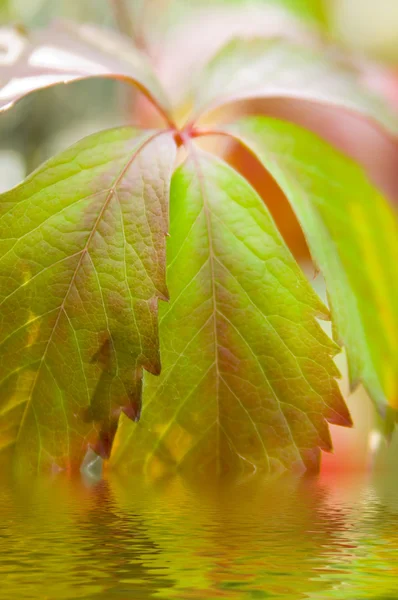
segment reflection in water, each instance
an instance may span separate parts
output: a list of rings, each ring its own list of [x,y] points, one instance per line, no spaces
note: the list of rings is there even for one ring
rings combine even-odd
[[[348,479],[281,479],[275,482],[266,482],[256,479],[238,484],[203,484],[196,487],[176,477],[156,483],[135,479],[128,485],[113,476],[92,486],[60,476],[18,482],[10,480],[0,482],[0,599],[96,599],[197,598],[253,599],[270,598],[282,599],[375,598],[398,598],[398,492],[392,483],[393,479],[385,475],[381,480]]]

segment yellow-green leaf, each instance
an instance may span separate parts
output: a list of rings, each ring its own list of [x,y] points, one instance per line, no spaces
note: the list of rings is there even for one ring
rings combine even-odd
[[[337,347],[323,332],[315,317],[327,318],[328,312],[309,285],[286,247],[261,199],[245,180],[226,164],[212,156],[193,150],[191,156],[175,173],[172,180],[170,237],[168,241],[168,280],[171,302],[161,307],[160,331],[162,362],[162,372],[159,378],[146,377],[142,419],[136,425],[123,420],[111,462],[117,468],[159,473],[175,470],[232,473],[262,471],[272,473],[285,469],[317,468],[319,449],[330,450],[331,444],[327,422],[350,425],[350,418],[335,379],[338,372],[331,358]]]
[[[352,385],[362,382],[383,414],[387,404],[398,409],[398,230],[396,216],[393,210],[359,167],[314,135],[291,124],[260,117],[244,119],[228,128],[229,132],[241,140],[258,157],[280,185],[295,211],[306,236],[314,259],[325,277],[332,311],[335,339],[346,347]]]
[[[170,133],[140,132],[131,128],[119,128],[88,137],[42,166],[23,183],[0,197],[0,453],[34,469],[47,467],[64,468],[78,465],[91,443],[100,454],[108,455],[121,408],[133,419],[139,416],[142,370],[159,373],[157,313],[158,298],[167,298],[165,279],[165,235],[167,231],[169,183],[175,156],[175,144]]]

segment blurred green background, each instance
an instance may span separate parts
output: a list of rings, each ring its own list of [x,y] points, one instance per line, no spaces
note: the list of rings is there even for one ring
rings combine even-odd
[[[0,0],[0,25],[21,24],[29,28],[43,27],[59,17],[123,30],[134,38],[137,43],[147,49],[169,47],[170,32],[182,31],[185,22],[200,24],[202,16],[210,10],[240,8],[265,5],[289,11],[308,25],[339,41],[342,45],[366,52],[369,56],[386,61],[394,68],[394,63],[398,63],[398,2],[394,0],[268,0],[123,0],[86,0],[80,3],[67,0]],[[13,185],[50,155],[81,137],[102,128],[135,120],[131,99],[127,103],[125,86],[107,81],[90,81],[40,92],[22,101],[11,111],[0,117],[0,187],[3,191]],[[207,31],[203,28],[204,38]]]

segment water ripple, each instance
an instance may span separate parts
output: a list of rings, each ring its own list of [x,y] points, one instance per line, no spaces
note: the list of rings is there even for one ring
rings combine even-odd
[[[0,494],[0,598],[54,600],[76,598],[113,600],[158,598],[175,599],[305,599],[396,599],[398,595],[398,489],[392,476],[386,475],[372,479],[362,477],[295,479],[285,478],[272,483],[256,479],[239,484],[208,482],[194,485],[177,477],[157,482],[150,482],[135,478],[129,484],[112,477],[93,485],[61,476],[24,481],[2,480]]]

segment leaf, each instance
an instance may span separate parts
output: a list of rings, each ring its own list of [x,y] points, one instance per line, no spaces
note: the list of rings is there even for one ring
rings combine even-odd
[[[260,36],[264,38],[278,35],[297,40],[307,39],[311,37],[316,39],[318,34],[308,23],[304,23],[282,7],[271,3],[243,3],[222,3],[218,2],[189,4],[185,0],[181,3],[173,2],[169,10],[174,10],[168,20],[170,24],[162,36],[159,31],[149,37],[152,51],[156,58],[157,71],[166,89],[176,103],[181,102],[192,88],[197,79],[197,74],[222,47],[236,37]],[[153,11],[148,10],[148,24],[154,29]]]
[[[398,135],[398,116],[385,102],[361,85],[359,81],[359,74],[352,66],[346,66],[323,47],[313,47],[280,39],[267,40],[257,38],[250,40],[235,40],[223,48],[213,59],[204,70],[197,87],[197,115],[203,115],[223,105],[234,101],[257,98],[285,98],[305,100],[338,106],[373,120],[394,135]]]
[[[388,402],[393,408],[398,409],[398,279],[397,275],[398,231],[395,214],[382,196],[371,184],[360,168],[314,135],[292,124],[261,117],[243,119],[226,130],[239,139],[253,152],[269,171],[287,196],[304,231],[314,259],[324,275],[329,295],[334,326],[334,337],[347,351],[352,387],[361,382],[383,413]]]
[[[159,378],[146,378],[143,415],[139,424],[131,426],[123,422],[112,462],[117,468],[153,471],[181,470],[214,473],[264,470],[269,473],[292,468],[316,467],[319,449],[331,450],[331,443],[326,421],[347,425],[352,422],[334,377],[339,374],[331,358],[337,347],[323,332],[314,317],[327,318],[327,311],[309,285],[286,247],[261,199],[245,180],[226,164],[209,155],[192,151],[192,155],[175,173],[172,180],[170,237],[168,241],[168,283],[172,302],[161,310],[160,333],[163,370]]]
[[[94,77],[111,78],[134,83],[154,102],[167,119],[168,102],[147,59],[125,38],[109,31],[105,31],[91,25],[74,25],[65,21],[53,24],[49,29],[28,35],[19,29],[0,28],[0,110],[5,110],[21,98],[34,91],[61,83],[66,83]]]
[[[175,157],[175,144],[169,132],[140,132],[131,128],[119,128],[90,136],[49,161],[18,186],[0,197],[0,453],[8,452],[22,465],[37,469],[52,466],[64,468],[78,466],[90,443],[103,456],[108,455],[121,408],[132,418],[138,418],[140,409],[142,369],[159,373],[157,314],[158,298],[167,299],[165,280],[165,238],[167,224],[169,181]]]

